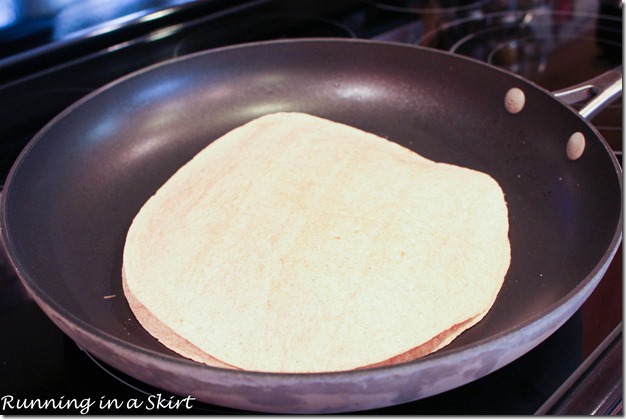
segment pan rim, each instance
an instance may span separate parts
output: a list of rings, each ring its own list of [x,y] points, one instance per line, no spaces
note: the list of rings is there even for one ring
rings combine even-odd
[[[453,56],[459,63],[468,62],[485,67],[492,71],[501,72],[523,84],[542,92],[570,110],[591,129],[609,154],[618,178],[620,190],[622,189],[621,168],[610,148],[599,132],[573,109],[556,98],[548,91],[535,83],[515,74],[475,59],[421,46],[385,41],[345,38],[301,38],[293,39],[262,41],[223,47],[176,57],[132,72],[108,83],[87,94],[57,115],[38,131],[18,156],[7,177],[2,195],[0,226],[1,237],[9,260],[16,271],[21,281],[38,300],[87,335],[108,345],[112,343],[132,352],[137,352],[181,367],[223,374],[237,374],[249,377],[273,379],[277,377],[294,378],[300,380],[315,380],[341,376],[350,377],[376,374],[382,371],[393,373],[422,366],[426,367],[441,358],[469,357],[480,348],[502,342],[523,329],[527,329],[563,308],[566,302],[578,295],[587,287],[595,287],[617,251],[622,239],[623,215],[621,211],[611,243],[596,266],[572,290],[541,312],[510,329],[496,333],[457,348],[444,348],[427,356],[403,363],[374,367],[365,369],[317,373],[284,373],[232,370],[205,365],[182,357],[161,353],[126,341],[109,334],[77,317],[52,299],[37,284],[17,258],[12,238],[18,235],[9,231],[7,215],[13,181],[18,175],[21,166],[28,155],[51,128],[83,104],[124,81],[166,66],[174,65],[183,60],[191,60],[195,57],[216,54],[227,51],[296,43],[301,44],[319,43],[334,44],[368,44],[383,47],[401,48],[409,51],[416,50],[426,54],[436,54],[444,56]]]

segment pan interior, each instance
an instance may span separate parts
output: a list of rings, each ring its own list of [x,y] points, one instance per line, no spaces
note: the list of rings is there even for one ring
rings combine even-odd
[[[281,111],[305,112],[361,128],[404,145],[430,159],[460,165],[490,173],[503,187],[509,208],[512,263],[503,288],[493,308],[484,320],[449,346],[446,351],[516,328],[544,314],[593,275],[620,226],[621,187],[617,170],[603,143],[585,122],[551,96],[520,79],[483,65],[438,52],[388,44],[344,42],[280,42],[199,54],[162,65],[109,86],[63,115],[36,137],[13,170],[5,192],[5,238],[22,277],[33,292],[65,316],[88,327],[148,349],[172,354],[137,325],[121,289],[121,257],[127,230],[140,207],[174,171],[206,145],[229,130],[266,113]],[[583,157],[573,163],[565,155],[565,142],[574,131],[581,131],[588,141]],[[504,94],[512,87],[519,87],[526,93],[526,108],[514,116],[503,109]]]

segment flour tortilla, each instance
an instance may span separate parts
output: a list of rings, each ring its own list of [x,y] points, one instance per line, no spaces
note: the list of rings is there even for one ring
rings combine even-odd
[[[144,205],[130,226],[124,251],[123,270],[125,292],[132,310],[146,329],[174,351],[208,365],[266,372],[322,372],[347,370],[415,359],[441,348],[483,318],[494,303],[510,263],[507,210],[503,193],[495,180],[481,172],[429,160],[394,143],[361,130],[302,113],[278,113],[264,116],[233,130],[211,144],[179,170]]]

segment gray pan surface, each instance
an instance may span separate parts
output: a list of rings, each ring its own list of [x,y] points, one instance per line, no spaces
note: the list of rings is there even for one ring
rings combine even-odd
[[[365,41],[311,40],[266,42],[216,50],[181,58],[146,69],[108,85],[69,108],[45,127],[27,146],[10,173],[3,196],[2,235],[9,257],[23,282],[49,317],[82,347],[110,365],[153,386],[210,403],[258,411],[311,413],[353,411],[407,402],[446,391],[482,377],[516,359],[545,339],[576,311],[601,279],[621,240],[621,168],[608,146],[585,120],[546,91],[521,78],[472,60],[418,47]],[[496,303],[485,319],[438,353],[404,364],[358,371],[318,374],[275,374],[221,370],[188,361],[162,346],[136,322],[121,289],[121,258],[126,233],[140,206],[181,166],[216,137],[258,116],[276,111],[302,111],[351,125],[393,140],[433,160],[460,165],[490,173],[505,191],[510,216],[511,266]],[[564,153],[568,137],[577,130],[586,136],[586,148],[581,158],[571,162]],[[513,116],[504,109],[504,95],[514,86],[525,92],[526,106]]]

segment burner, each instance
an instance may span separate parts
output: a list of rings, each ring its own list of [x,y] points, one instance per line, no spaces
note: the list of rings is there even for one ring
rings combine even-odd
[[[597,3],[585,2],[586,10],[557,11],[544,8],[477,14],[447,22],[436,29],[426,32],[417,40],[415,44],[449,51],[456,54],[472,57],[520,75],[539,84],[552,92],[586,81],[621,64],[621,15],[595,13]],[[612,106],[600,113],[594,120],[601,133],[614,150],[621,150],[622,119],[621,114],[621,103]]]
[[[520,12],[500,12],[468,17],[449,22],[434,30],[424,34],[416,43],[420,45],[448,50],[451,52],[472,57],[517,73],[527,78],[536,79],[548,71],[547,67],[550,57],[558,55],[560,61],[570,55],[570,60],[606,58],[606,51],[613,52],[620,47],[621,33],[616,32],[612,23],[621,22],[620,18],[589,13],[564,13],[539,9]],[[569,54],[575,43],[577,54]],[[621,55],[610,61],[621,62]],[[601,38],[596,36],[597,32],[605,35]],[[582,52],[577,46],[584,46]],[[586,57],[580,53],[593,56]]]
[[[394,13],[399,16],[414,17],[411,23],[396,27],[391,31],[375,37],[375,39],[394,42],[415,43],[423,33],[432,31],[446,22],[464,18],[468,16],[481,15],[483,11],[493,0],[456,0],[448,1],[426,0],[362,0],[367,4],[374,7],[378,12]]]
[[[434,14],[443,13],[460,13],[480,10],[494,0],[454,0],[448,1],[426,0],[379,0],[373,1],[367,0],[364,2],[376,5],[379,8],[391,11],[410,13],[421,13],[419,14],[430,13]]]
[[[208,26],[193,33],[186,37],[175,47],[174,56],[183,55],[199,51],[231,44],[238,44],[256,41],[289,38],[319,37],[352,38],[356,35],[347,27],[331,20],[312,16],[289,14],[282,14],[255,15],[230,20],[217,25]],[[256,31],[250,31],[249,27],[254,27]]]
[[[60,10],[54,17],[54,23],[53,38],[59,40],[78,36],[91,35],[112,31],[124,26],[129,26],[134,23],[139,23],[151,20],[172,13],[178,7],[190,2],[190,0],[119,0],[115,1],[103,0],[83,0],[79,2],[64,2],[69,4]]]

